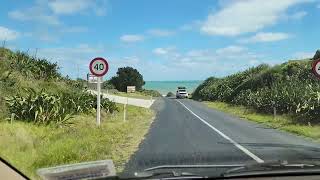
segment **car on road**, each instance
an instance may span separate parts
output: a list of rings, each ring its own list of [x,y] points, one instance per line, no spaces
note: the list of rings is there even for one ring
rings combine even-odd
[[[189,96],[187,91],[185,87],[178,87],[176,93],[176,98],[188,98],[188,96]]]

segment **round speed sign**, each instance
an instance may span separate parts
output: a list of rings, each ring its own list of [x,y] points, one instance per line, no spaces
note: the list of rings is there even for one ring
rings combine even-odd
[[[90,62],[89,68],[92,74],[99,77],[104,76],[108,71],[109,67],[108,62],[103,58],[99,57],[94,59]]]
[[[320,59],[316,60],[313,64],[313,69],[312,67],[313,73],[314,73],[316,77],[320,78]]]

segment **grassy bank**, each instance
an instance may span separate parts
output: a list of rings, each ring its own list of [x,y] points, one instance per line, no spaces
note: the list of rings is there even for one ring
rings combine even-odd
[[[47,167],[64,164],[98,160],[109,159],[113,160],[118,171],[122,170],[124,165],[132,154],[137,150],[139,144],[148,130],[153,118],[153,112],[148,109],[128,106],[127,122],[123,122],[123,114],[121,111],[113,114],[103,114],[101,127],[97,128],[95,124],[95,118],[94,114],[84,115],[78,115],[72,120],[73,124],[69,127],[60,128],[49,126],[39,126],[34,124],[16,121],[11,124],[6,121],[0,121],[0,156],[7,160],[24,173],[33,179],[37,177],[35,173],[38,168]]]
[[[139,144],[148,130],[153,118],[153,112],[147,109],[128,106],[127,111],[127,122],[123,122],[123,114],[121,106],[114,103],[105,98],[101,99],[102,123],[101,127],[97,128],[95,124],[96,100],[96,96],[86,93],[85,80],[79,79],[73,80],[60,74],[58,65],[45,59],[39,59],[31,56],[23,52],[14,52],[4,48],[0,48],[0,156],[5,159],[32,179],[36,179],[36,169],[41,168],[65,164],[107,159],[112,159],[118,171],[121,171],[131,155],[135,152]]]
[[[282,130],[302,136],[311,138],[319,142],[320,142],[320,125],[316,124],[307,124],[309,125],[299,123],[297,122],[292,118],[288,116],[284,115],[277,115],[275,119],[273,116],[274,115],[258,113],[255,110],[249,109],[243,106],[238,106],[231,105],[227,103],[221,102],[204,102],[208,107],[222,111],[239,117],[247,120],[252,121],[266,125],[270,127]]]
[[[265,64],[250,68],[246,70],[220,78],[215,77],[211,77],[206,80],[200,85],[198,87],[193,94],[193,99],[205,101],[218,101],[236,105],[240,105],[252,108],[261,113],[272,114],[273,108],[276,108],[279,114],[289,114],[301,123],[311,122],[320,124],[320,85],[319,81],[311,71],[312,64],[314,63],[314,59],[301,59],[299,60],[290,60],[284,63],[272,66]]]

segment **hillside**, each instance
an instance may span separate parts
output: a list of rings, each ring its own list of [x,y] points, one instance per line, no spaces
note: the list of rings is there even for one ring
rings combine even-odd
[[[123,123],[123,110],[116,104],[105,98],[101,99],[101,125],[98,129],[95,122],[96,104],[96,96],[87,93],[84,80],[72,80],[60,74],[58,64],[49,62],[45,59],[38,59],[22,52],[15,52],[0,47],[0,156],[9,162],[32,179],[37,179],[36,170],[40,168],[72,163],[108,159],[112,159],[118,171],[121,171],[124,165],[136,150],[139,144],[149,128],[152,120],[153,114],[152,110],[130,106],[127,107],[127,121]]]
[[[219,101],[236,105],[241,105],[257,111],[261,113],[273,113],[274,106],[278,114],[287,114],[291,116],[296,120],[303,123],[308,121],[317,123],[320,122],[320,81],[312,73],[311,69],[312,59],[303,59],[301,60],[291,60],[285,63],[279,65],[271,66],[264,64],[249,69],[223,78],[210,77],[202,84],[197,88],[193,94],[193,98],[197,100],[212,101]]]

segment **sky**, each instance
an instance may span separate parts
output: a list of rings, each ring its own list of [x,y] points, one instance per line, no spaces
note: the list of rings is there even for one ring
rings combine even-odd
[[[306,58],[311,57],[319,47],[320,17],[320,0],[203,0],[199,1],[189,0],[65,0],[2,0],[0,8],[0,40],[2,45],[13,50],[27,51],[30,55],[59,63],[61,74],[74,78],[80,77],[84,79],[89,71],[89,62],[96,57],[104,57],[108,61],[110,69],[105,78],[108,79],[116,74],[117,68],[128,66],[137,68],[146,81],[183,80],[203,80],[211,76],[222,77],[264,63],[272,65],[285,62],[290,59]]]

